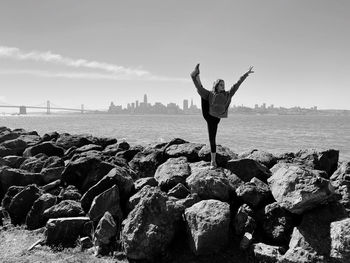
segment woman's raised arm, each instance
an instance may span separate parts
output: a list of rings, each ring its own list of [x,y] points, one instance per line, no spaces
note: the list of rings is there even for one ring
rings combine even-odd
[[[247,72],[243,75],[240,78],[231,88],[230,91],[230,96],[233,96],[235,94],[239,87],[242,83],[249,75],[250,74],[255,72],[251,69],[253,69],[252,65]]]

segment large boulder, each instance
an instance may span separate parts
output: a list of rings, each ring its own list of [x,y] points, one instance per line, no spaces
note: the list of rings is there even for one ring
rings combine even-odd
[[[88,144],[83,146],[82,146],[76,149],[75,152],[76,154],[80,154],[81,153],[95,150],[98,151],[102,151],[103,147],[99,145],[93,144]]]
[[[132,146],[127,150],[117,152],[115,156],[118,157],[123,158],[128,162],[129,162],[133,159],[136,154],[144,150],[144,147],[140,145],[135,145],[137,146]]]
[[[84,194],[89,188],[95,184],[105,176],[111,169],[115,167],[115,166],[109,163],[104,162],[97,158],[82,157],[68,163],[61,175],[61,179],[64,184],[70,185],[74,185]]]
[[[26,158],[19,156],[14,155],[10,155],[2,158],[6,163],[4,164],[12,168],[19,168],[21,164],[25,161]],[[1,164],[1,159],[0,162]]]
[[[78,148],[85,145],[93,143],[85,136],[83,135],[71,135],[67,133],[62,133],[64,134],[60,134],[59,138],[56,141],[56,145],[63,148],[67,150],[68,149],[74,146]]]
[[[27,215],[31,208],[33,204],[41,195],[41,190],[35,185],[29,185],[22,190],[13,197],[9,206],[8,211],[11,218],[11,222],[15,225],[24,223]]]
[[[109,145],[103,150],[103,153],[107,155],[115,155],[119,152],[129,150],[130,146],[126,141],[123,141],[121,142]]]
[[[341,199],[340,201],[344,206],[347,210],[349,215],[350,215],[350,162],[343,162],[333,174],[330,179],[331,183],[335,187],[335,191],[341,195]]]
[[[216,200],[203,200],[186,209],[185,214],[186,225],[188,230],[190,247],[196,255],[211,254],[219,251],[227,246],[229,239],[230,211],[230,207],[228,203],[223,202]]]
[[[44,211],[49,208],[55,205],[57,201],[57,197],[47,193],[46,193],[42,195],[33,203],[33,204],[30,210],[27,215],[26,220],[27,229],[32,230],[45,226],[46,221],[43,216]]]
[[[45,210],[43,214],[43,218],[46,220],[53,218],[70,217],[77,217],[82,216],[85,214],[79,202],[72,200],[65,200]]]
[[[75,247],[77,239],[81,236],[86,236],[85,229],[85,225],[89,223],[90,219],[87,217],[69,217],[67,218],[57,218],[48,220],[46,224],[46,244],[49,245],[68,247]]]
[[[63,188],[62,188],[58,196],[58,197],[61,201],[64,200],[69,200],[80,201],[81,197],[82,197],[79,191],[75,186],[71,185],[67,186],[69,187]]]
[[[271,175],[271,173],[267,167],[252,159],[239,159],[235,160],[231,160],[227,162],[226,167],[229,170],[236,175],[245,182],[249,182],[251,179],[255,177],[259,179],[264,182],[268,181],[267,180]]]
[[[40,173],[32,173],[18,169],[9,168],[7,167],[3,167],[5,168],[0,168],[0,198],[5,194],[9,187],[14,186],[26,186],[30,184],[42,185],[43,181]]]
[[[115,242],[120,230],[117,223],[115,222],[114,217],[109,213],[111,212],[106,211],[98,223],[94,236],[94,242],[95,244],[98,248],[98,254],[101,255],[106,255],[110,254],[113,250],[113,245]]]
[[[178,183],[178,184],[168,191],[168,196],[172,196],[176,198],[181,199],[186,198],[190,193],[189,189],[184,185],[182,183]]]
[[[279,202],[281,206],[293,213],[299,214],[318,206],[327,201],[334,193],[334,187],[330,184],[329,180],[323,178],[319,176],[319,172],[317,170],[313,170],[297,165],[287,165],[279,168],[268,180],[269,185],[275,200]]]
[[[24,140],[17,138],[18,139],[8,140],[6,141],[1,143],[0,146],[0,157],[8,156],[9,155],[22,155],[27,146],[27,144]]]
[[[277,162],[277,157],[270,153],[265,151],[255,149],[251,151],[240,155],[239,158],[245,158],[252,159],[262,164],[268,168],[269,169],[273,167]]]
[[[224,167],[229,160],[233,159],[237,159],[238,155],[230,150],[229,148],[221,145],[217,145],[216,150],[216,161],[218,165]],[[210,145],[206,145],[202,147],[198,153],[199,158],[202,160],[207,161],[211,161],[211,154]]]
[[[115,185],[98,195],[94,198],[89,211],[88,213],[90,218],[93,222],[98,222],[107,211],[115,218],[117,222],[121,222],[123,215],[120,204],[120,199],[118,187]]]
[[[21,135],[18,133],[14,132],[7,128],[6,128],[0,131],[0,144],[6,141],[15,139],[19,137]]]
[[[126,254],[129,259],[138,260],[145,259],[152,260],[165,251],[173,239],[176,230],[175,226],[177,221],[181,219],[181,213],[176,208],[175,203],[169,200],[165,193],[155,188],[151,194],[141,200],[129,214],[127,218],[123,221],[122,226],[121,240]]]
[[[7,191],[2,200],[1,205],[5,210],[9,210],[8,209],[13,197],[17,194],[24,189],[24,186],[10,186]]]
[[[228,170],[223,168],[211,169],[208,163],[202,161],[198,164],[191,166],[191,175],[185,180],[192,194],[193,193],[197,193],[201,199],[217,199],[223,201],[229,201],[234,195],[235,190],[242,182],[236,175],[232,173]]]
[[[331,246],[330,257],[344,263],[350,262],[350,218],[348,218],[338,221],[332,222],[330,227],[331,241]]]
[[[145,186],[147,185],[152,186],[158,186],[158,184],[157,180],[153,177],[144,177],[146,178],[141,178],[136,180],[134,183],[135,191],[139,191],[140,190]]]
[[[26,148],[27,149],[23,152],[23,156],[25,157],[29,157],[34,156],[40,153],[42,153],[48,156],[58,156],[60,157],[64,155],[64,149],[55,145],[54,143],[50,142],[42,142],[42,143]]]
[[[188,159],[189,162],[195,162],[200,160],[198,155],[204,144],[192,143],[185,143],[181,144],[175,144],[168,147],[165,151],[166,155],[170,158],[175,158],[179,157],[184,156]]]
[[[121,205],[124,206],[129,198],[133,190],[134,186],[133,180],[131,174],[133,173],[131,170],[124,167],[118,167],[118,166],[114,168],[97,183],[88,189],[82,197],[81,200],[81,204],[85,212],[89,211],[92,202],[95,197],[113,186],[117,184],[119,192],[121,201]]]
[[[252,245],[251,250],[251,254],[252,258],[251,262],[272,263],[278,263],[280,259],[285,252],[285,250],[283,247],[275,246],[270,245],[262,243],[256,243]]]
[[[34,173],[40,173],[44,166],[46,162],[47,158],[47,156],[43,154],[39,154],[35,156],[28,158],[20,165],[19,169]]]
[[[167,191],[172,188],[179,183],[184,183],[186,182],[186,178],[190,175],[191,171],[191,170],[186,157],[180,157],[176,158],[171,158],[169,159],[164,163],[159,166],[156,171],[154,177],[157,180],[158,184],[163,191]]]
[[[150,149],[152,150],[145,150],[136,154],[133,158],[129,163],[129,165],[135,172],[136,177],[132,179],[136,180],[140,178],[149,177],[153,177],[159,165],[160,165],[167,159],[165,159],[163,151],[155,149]]]
[[[287,260],[295,257],[298,255],[297,251],[306,251],[314,257],[322,257],[329,260],[332,246],[331,229],[331,222],[338,221],[347,217],[346,211],[342,205],[335,202],[329,204],[309,211],[304,214],[301,224],[295,227],[294,228],[289,245],[289,249],[284,257]],[[292,255],[294,251],[295,255]]]

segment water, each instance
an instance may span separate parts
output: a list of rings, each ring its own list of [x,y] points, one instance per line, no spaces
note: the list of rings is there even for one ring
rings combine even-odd
[[[323,150],[332,148],[340,150],[340,160],[350,160],[350,116],[273,115],[240,115],[232,114],[226,119],[222,119],[219,125],[217,137],[217,144],[225,145],[237,153],[254,149],[260,149],[274,153],[293,152],[306,148],[314,148],[318,150]],[[27,130],[35,130],[41,135],[50,131],[67,132],[73,134],[91,134],[97,136],[113,137],[126,140],[132,144],[143,144],[168,141],[173,138],[178,137],[191,142],[208,143],[206,124],[201,115],[96,115],[74,115],[66,114],[59,115],[0,116],[0,126],[6,126],[12,128],[23,128]]]

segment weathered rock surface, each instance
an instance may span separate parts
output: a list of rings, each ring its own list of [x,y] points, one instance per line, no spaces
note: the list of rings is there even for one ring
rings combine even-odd
[[[16,225],[24,223],[27,215],[31,208],[33,204],[41,195],[41,190],[35,185],[29,185],[22,190],[13,197],[10,204],[8,208],[9,216],[10,214],[12,224]]]
[[[185,180],[190,189],[191,193],[197,193],[201,199],[217,199],[223,201],[227,201],[231,198],[234,193],[235,189],[242,183],[240,179],[235,175],[228,170],[223,168],[211,169],[210,170],[209,163],[201,162],[195,166],[191,166],[191,175]]]
[[[175,144],[168,147],[165,151],[166,155],[170,158],[175,158],[183,156],[186,157],[189,162],[195,162],[200,160],[198,155],[204,144],[192,143],[184,143],[182,144]]]
[[[299,214],[318,206],[327,201],[334,192],[334,189],[328,180],[318,176],[318,172],[316,170],[312,170],[296,165],[289,165],[280,167],[268,180],[268,182],[275,200],[279,202],[281,206],[293,213]]]
[[[237,175],[239,178],[245,182],[249,182],[251,179],[255,177],[259,179],[264,182],[266,182],[269,177],[271,176],[271,172],[263,165],[256,161],[252,159],[238,159],[236,160],[231,160],[227,162],[226,167],[229,170],[233,173]]]
[[[95,232],[94,239],[95,243],[98,247],[98,254],[101,255],[106,255],[110,254],[113,250],[113,243],[115,242],[117,235],[120,230],[119,230],[117,225],[114,220],[113,216],[107,211],[106,211],[99,221]]]
[[[183,183],[182,184],[186,182],[186,178],[190,175],[191,171],[186,157],[180,157],[176,158],[170,158],[164,163],[159,166],[156,171],[154,177],[157,181],[160,188],[164,191],[168,191],[179,183]]]
[[[217,145],[216,152],[216,161],[218,165],[219,166],[224,167],[229,160],[233,159],[237,159],[238,155],[230,150],[229,148],[221,145]],[[202,147],[198,153],[198,157],[202,160],[210,162],[211,160],[210,149],[210,145],[206,145]]]
[[[24,140],[17,138],[18,139],[8,140],[7,140],[1,143],[0,146],[0,157],[8,156],[9,155],[22,155],[23,151],[26,149],[27,145],[27,144]]]
[[[134,183],[135,192],[141,190],[144,186],[148,185],[151,186],[158,186],[158,184],[157,180],[153,177],[144,177],[146,178],[141,178],[136,180]]]
[[[2,204],[1,202],[2,207],[6,210],[8,210],[8,209],[13,197],[17,194],[24,189],[24,186],[13,186],[9,187],[5,195],[2,200]]]
[[[253,257],[252,261],[254,262],[269,263],[278,263],[281,256],[285,253],[285,249],[281,247],[277,246],[273,246],[262,243],[254,243],[251,248],[251,252]]]
[[[77,217],[82,216],[85,214],[82,208],[80,203],[72,200],[65,200],[49,208],[44,211],[43,216],[46,220],[53,218],[70,217]]]
[[[119,222],[121,222],[123,215],[120,204],[120,200],[118,187],[115,184],[114,186],[108,189],[100,194],[94,198],[89,211],[88,213],[90,218],[93,222],[98,222],[105,213],[107,211]]]
[[[48,156],[59,156],[59,157],[63,156],[64,152],[64,149],[55,145],[54,143],[50,142],[42,142],[42,143],[26,148],[27,149],[23,152],[23,156],[25,157],[29,157],[34,156],[40,153],[42,153]]]
[[[46,221],[44,217],[43,216],[44,211],[49,208],[55,205],[57,201],[57,197],[47,193],[41,195],[38,199],[36,199],[26,217],[26,223],[28,230],[32,230],[45,226]]]
[[[338,221],[332,222],[330,228],[331,242],[331,246],[330,257],[333,259],[339,260],[340,262],[345,263],[350,262],[350,218],[348,218]]]
[[[75,186],[71,185],[70,184],[67,188],[63,188],[60,192],[59,196],[58,196],[60,200],[69,200],[80,201],[81,197],[81,195],[77,188]]]
[[[132,178],[135,180],[146,177],[153,177],[159,165],[160,165],[167,159],[165,159],[163,151],[155,149],[154,149],[147,151],[145,150],[136,154],[133,158],[129,163],[129,165],[136,173],[136,177]]]
[[[168,196],[172,196],[176,198],[181,199],[186,198],[190,193],[189,189],[184,185],[182,183],[178,183],[178,184],[168,191]]]
[[[166,250],[173,238],[175,233],[175,222],[181,219],[181,213],[177,212],[175,204],[169,200],[165,193],[164,193],[159,190],[152,193],[152,194],[142,199],[123,222],[121,237],[123,247],[128,258],[136,260],[141,259],[146,259],[151,260],[155,258],[160,254]]]
[[[64,134],[60,134],[59,138],[56,141],[56,145],[63,148],[67,150],[68,149],[74,146],[78,148],[88,144],[92,144],[92,143],[86,136],[82,135],[71,135],[67,133],[62,133]]]
[[[144,147],[139,145],[135,145],[137,146],[132,146],[127,150],[117,152],[115,156],[118,157],[123,158],[128,162],[129,162],[133,159],[136,154],[144,150]]]
[[[277,157],[270,153],[265,151],[255,149],[251,151],[240,155],[239,154],[239,158],[243,159],[244,158],[252,159],[262,164],[268,168],[269,169],[274,166],[277,162]]]
[[[227,203],[216,200],[203,200],[186,209],[185,214],[186,225],[188,230],[190,247],[196,255],[211,254],[219,251],[227,246],[229,238],[230,212],[230,207]]]
[[[57,218],[48,220],[46,224],[46,245],[54,245],[56,246],[61,245],[65,247],[75,246],[76,240],[81,236],[86,236],[86,233],[84,233],[84,227],[86,223],[90,222],[90,219],[87,217],[70,217],[66,218]]]
[[[109,155],[115,155],[119,152],[129,150],[130,146],[126,141],[124,141],[110,145],[107,146],[103,151],[104,154]]]
[[[6,156],[2,158],[5,162],[6,160],[6,165],[12,168],[19,168],[21,164],[25,161],[25,158],[20,156],[12,155],[8,155],[10,156]]]

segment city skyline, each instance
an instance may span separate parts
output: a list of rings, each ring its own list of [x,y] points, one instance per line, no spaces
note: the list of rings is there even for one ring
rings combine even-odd
[[[4,1],[0,3],[0,29],[2,38],[0,44],[0,101],[5,103],[34,104],[49,100],[65,107],[84,105],[88,108],[101,109],[114,97],[124,106],[140,94],[149,93],[151,103],[157,102],[181,104],[183,98],[193,98],[195,104],[199,106],[200,100],[189,75],[197,63],[201,64],[201,78],[204,87],[210,90],[217,77],[225,80],[227,90],[252,65],[255,71],[241,86],[231,102],[237,105],[272,104],[290,107],[297,105],[308,108],[317,105],[319,109],[350,109],[348,101],[350,94],[348,76],[350,56],[350,36],[343,29],[350,21],[348,13],[350,2],[345,0],[333,1],[324,0],[294,1],[269,0],[263,1],[222,0],[216,1],[163,1],[159,0],[139,1],[80,1],[51,1],[36,0],[32,1]]]

